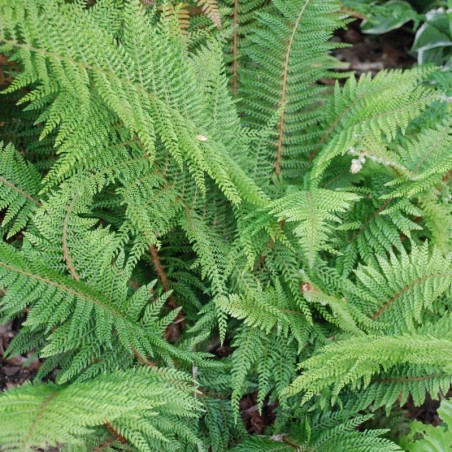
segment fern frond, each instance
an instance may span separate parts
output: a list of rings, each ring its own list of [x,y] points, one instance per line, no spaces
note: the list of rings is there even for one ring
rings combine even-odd
[[[125,311],[126,301],[117,299],[113,301],[82,282],[68,278],[36,261],[30,260],[10,246],[1,243],[0,248],[0,276],[3,286],[7,292],[1,303],[3,312],[10,317],[19,314],[26,306],[31,308],[25,325],[32,330],[44,330],[46,334],[54,329],[49,338],[49,343],[43,350],[43,356],[50,356],[77,348],[82,345],[84,336],[92,330],[96,332],[98,343],[111,347],[113,342],[113,337],[117,334],[122,348],[129,353],[137,353],[142,356],[153,355],[159,347],[165,356],[172,347],[158,335],[150,332],[146,325],[133,320]],[[174,352],[181,357],[186,356],[174,348]],[[130,335],[131,330],[134,334]]]
[[[439,394],[447,392],[452,382],[452,373],[436,366],[418,366],[414,369],[409,364],[404,366],[395,366],[391,371],[387,372],[383,375],[374,377],[371,381],[369,387],[359,393],[359,399],[356,404],[357,409],[365,409],[370,407],[374,410],[380,407],[384,406],[388,414],[394,405],[404,406],[410,396],[416,406],[421,406],[429,395],[435,399]]]
[[[6,234],[6,239],[10,238],[25,228],[36,209],[42,203],[39,199],[38,193],[41,187],[41,177],[33,165],[26,161],[20,153],[10,144],[5,146],[0,141],[0,210],[6,210],[1,224]]]
[[[355,271],[356,283],[347,285],[346,293],[350,294],[350,302],[374,322],[367,326],[370,330],[383,328],[387,331],[402,332],[414,330],[415,326],[422,323],[426,311],[435,311],[435,302],[449,290],[452,275],[450,258],[444,258],[436,248],[430,253],[427,242],[421,248],[414,244],[410,254],[403,252],[397,258],[393,253],[389,259],[378,256],[374,265],[361,266]]]
[[[419,223],[424,214],[417,201],[406,198],[391,198],[383,199],[389,191],[384,184],[390,183],[392,179],[388,174],[374,174],[372,178],[366,179],[368,188],[362,189],[352,187],[348,188],[362,194],[361,200],[354,204],[353,208],[344,215],[344,222],[350,225],[339,238],[343,254],[338,257],[337,264],[346,277],[356,266],[357,261],[366,263],[376,255],[381,255],[395,250],[402,252],[405,248],[404,240],[413,239],[419,234],[424,233],[423,226]],[[369,167],[369,172],[375,169]]]
[[[198,0],[198,4],[202,9],[204,13],[208,16],[218,29],[222,29],[222,20],[217,0]]]
[[[190,16],[188,8],[189,4],[185,3],[167,4],[166,3],[159,7],[163,14],[167,19],[175,16],[179,25],[179,29],[183,34],[187,34],[190,26]]]
[[[242,71],[241,88],[243,99],[241,106],[246,116],[246,120],[255,128],[265,127],[273,119],[275,108],[279,109],[275,133],[268,145],[268,174],[272,169],[277,177],[284,168],[298,174],[301,165],[312,148],[312,143],[319,134],[313,130],[322,117],[322,111],[316,108],[325,92],[325,88],[315,84],[321,79],[333,76],[329,71],[337,65],[337,61],[328,54],[336,45],[328,41],[334,31],[343,24],[336,13],[339,8],[338,2],[330,0],[325,1],[309,0],[302,1],[290,0],[272,2],[272,7],[259,13],[255,24],[243,52],[251,61],[250,68]]]
[[[331,388],[331,394],[334,399],[344,387],[349,385],[354,389],[368,386],[373,376],[380,373],[381,369],[388,371],[397,365],[410,364],[415,368],[420,365],[424,369],[429,366],[443,368],[447,373],[447,368],[450,367],[452,341],[450,337],[432,330],[425,333],[417,333],[389,336],[368,336],[365,341],[358,338],[353,338],[342,340],[321,349],[318,354],[305,361],[302,366],[306,371],[294,381],[288,390],[288,396],[304,391],[303,404],[316,394]]]
[[[353,202],[355,202],[360,198],[356,195],[351,193],[342,193],[319,189],[308,191],[293,190],[285,196],[273,202],[271,214],[275,215],[280,222],[291,223],[296,224],[293,230],[294,234],[298,237],[300,245],[306,256],[309,267],[313,267],[318,253],[324,249],[334,253],[334,248],[331,244],[331,236],[333,225],[340,223],[341,221],[337,214],[348,210]]]
[[[99,377],[89,382],[60,386],[53,384],[28,384],[0,395],[0,443],[7,448],[18,448],[23,450],[35,447],[54,447],[58,444],[79,445],[99,427],[120,433],[121,437],[140,450],[150,450],[154,440],[159,440],[163,450],[173,450],[164,446],[177,439],[177,423],[197,416],[200,406],[191,396],[192,387],[188,378],[180,372],[161,372],[149,369],[140,369],[117,372]],[[161,432],[159,423],[152,420],[156,416],[166,419],[173,425],[174,433],[166,429]]]
[[[368,420],[370,416],[359,416],[349,419],[342,415],[334,415],[315,416],[305,419],[305,425],[298,429],[296,434],[278,434],[268,437],[252,436],[232,450],[237,451],[275,451],[288,452],[294,450],[328,452],[340,448],[344,450],[366,452],[375,452],[398,451],[402,450],[395,443],[383,437],[385,430],[366,430],[362,432],[357,430],[357,426]]]
[[[342,65],[333,56],[335,30],[347,24],[340,0],[191,0],[187,3],[163,0],[0,0],[0,78],[6,54],[9,61],[0,119],[0,137],[10,145],[0,145],[0,207],[2,243],[0,247],[0,316],[21,326],[3,356],[21,355],[40,359],[35,383],[0,394],[0,449],[45,449],[54,445],[76,452],[97,452],[101,450],[215,452],[230,450],[390,451],[399,449],[383,435],[394,419],[382,415],[411,398],[416,405],[447,390],[451,383],[450,218],[450,105],[448,75],[428,66],[404,71],[386,71],[332,86],[329,80],[348,76],[333,71]],[[376,409],[382,430],[366,429]]]
[[[70,136],[69,131],[77,128],[78,133],[71,136],[71,141],[82,135],[94,101],[99,99],[129,131],[129,139],[137,137],[143,152],[151,161],[155,161],[158,141],[179,165],[186,165],[195,178],[201,193],[206,193],[203,179],[206,174],[217,182],[226,195],[237,204],[241,200],[239,184],[244,185],[242,179],[246,177],[228,155],[218,151],[224,147],[215,141],[206,129],[209,117],[200,105],[195,74],[189,67],[183,41],[173,36],[165,20],[157,27],[149,26],[149,20],[138,0],[127,3],[125,13],[128,18],[124,32],[124,42],[117,42],[87,14],[81,8],[59,5],[53,2],[41,3],[38,8],[25,2],[12,2],[8,0],[4,8],[5,13],[0,37],[4,48],[17,50],[17,57],[30,70],[21,74],[10,87],[9,92],[31,83],[41,83],[41,88],[33,90],[23,101],[37,101],[51,98],[54,115],[48,116],[45,134],[59,126],[58,142],[62,143]],[[58,30],[65,36],[65,43],[59,43],[41,32],[43,28]],[[39,17],[41,29],[32,23],[34,17]],[[112,72],[111,61],[115,61],[118,67]],[[231,161],[231,166],[224,165],[225,159]],[[85,23],[85,27],[77,27],[75,23]],[[170,58],[172,64],[160,64]],[[49,77],[54,81],[52,86],[48,84]],[[40,65],[41,58],[49,64]],[[165,101],[159,96],[165,92]],[[90,91],[92,86],[96,87],[95,92]],[[58,88],[59,96],[54,94]],[[232,168],[240,170],[233,173]]]
[[[416,68],[408,72],[396,71],[388,72],[382,71],[373,79],[368,75],[364,75],[356,82],[354,78],[350,78],[342,89],[337,83],[333,96],[325,107],[329,112],[329,117],[325,122],[325,130],[315,149],[316,158],[313,162],[312,178],[315,180],[322,175],[335,157],[344,155],[348,152],[361,158],[378,161],[383,164],[397,169],[403,166],[398,156],[387,148],[387,144],[395,139],[397,133],[405,131],[410,121],[420,114],[438,95],[433,91],[420,85],[421,80],[434,70],[433,68]],[[357,164],[351,168],[351,172],[359,172],[360,168]]]
[[[412,139],[408,139],[404,142],[404,146],[399,146],[398,151],[400,155],[404,170],[401,176],[387,185],[395,188],[386,198],[393,197],[412,197],[420,192],[424,192],[439,184],[443,178],[452,168],[452,158],[449,152],[452,146],[452,123],[450,120],[434,129],[426,129]]]

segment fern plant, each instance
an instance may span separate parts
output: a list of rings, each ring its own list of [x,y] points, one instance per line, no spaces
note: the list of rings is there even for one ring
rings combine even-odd
[[[383,406],[388,414],[411,398],[419,406],[427,396],[442,397],[452,384],[450,209],[451,98],[433,80],[439,69],[425,65],[405,71],[383,71],[373,78],[344,73],[331,52],[338,47],[330,38],[349,21],[338,0],[128,1],[0,0],[0,48],[8,78],[2,97],[5,107],[0,113],[0,181],[0,319],[19,319],[21,326],[3,358],[26,354],[39,359],[40,367],[34,381],[0,394],[0,450],[26,450],[56,446],[68,450],[209,451],[237,450],[376,451],[401,450],[383,428],[373,429],[372,416]],[[246,430],[242,416],[272,410],[272,421],[258,434]],[[246,395],[256,404],[244,409]]]

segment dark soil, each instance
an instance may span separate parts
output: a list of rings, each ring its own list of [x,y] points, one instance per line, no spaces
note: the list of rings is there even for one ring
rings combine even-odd
[[[40,361],[37,359],[30,358],[30,356],[18,356],[5,358],[4,353],[11,341],[18,332],[21,322],[19,321],[14,321],[0,326],[0,392],[13,387],[21,385],[26,381],[32,380],[35,376],[40,366]]]
[[[414,40],[414,34],[401,28],[381,35],[367,35],[360,32],[360,21],[355,21],[349,24],[347,30],[339,30],[334,37],[334,41],[350,45],[350,47],[343,49],[339,49],[335,51],[335,56],[341,61],[349,64],[344,70],[353,71],[358,75],[369,72],[374,74],[383,69],[408,68],[417,62],[415,57],[409,53]]]

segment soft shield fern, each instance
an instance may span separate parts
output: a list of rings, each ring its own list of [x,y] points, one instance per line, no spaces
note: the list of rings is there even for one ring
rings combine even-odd
[[[335,72],[341,65],[330,53],[338,46],[330,39],[348,20],[339,0],[193,0],[188,2],[101,0],[95,2],[48,0],[0,0],[0,52],[8,57],[8,85],[2,94],[6,107],[0,114],[0,318],[21,326],[3,358],[27,354],[41,363],[34,381],[0,394],[0,450],[30,450],[49,447],[78,451],[120,450],[155,451],[335,451],[400,451],[388,417],[375,421],[383,406],[387,415],[410,399],[418,406],[428,397],[444,397],[452,382],[451,354],[450,153],[451,144],[450,97],[431,81],[438,69],[428,66],[361,76]],[[242,420],[252,416],[252,426]]]

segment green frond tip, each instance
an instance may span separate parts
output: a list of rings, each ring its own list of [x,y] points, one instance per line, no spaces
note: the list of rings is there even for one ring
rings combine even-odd
[[[294,224],[293,232],[298,237],[300,246],[306,256],[310,269],[314,266],[318,253],[322,251],[336,252],[332,238],[334,229],[342,222],[338,214],[345,212],[351,207],[352,203],[357,201],[361,198],[355,194],[322,189],[314,189],[307,191],[292,189],[287,195],[273,202],[271,212],[278,220],[290,224]]]
[[[10,390],[0,395],[0,443],[5,449],[26,450],[38,447],[45,448],[60,445],[82,445],[85,438],[108,425],[133,445],[135,439],[140,437],[144,444],[150,443],[158,432],[162,444],[175,440],[174,434],[168,431],[160,431],[156,417],[166,418],[168,422],[184,422],[197,417],[200,412],[200,406],[192,396],[193,387],[188,377],[179,372],[161,371],[143,368],[121,372],[116,372],[102,376],[87,382],[59,386],[54,384],[28,384]],[[145,426],[140,420],[146,420]]]

